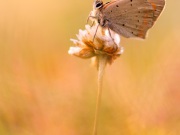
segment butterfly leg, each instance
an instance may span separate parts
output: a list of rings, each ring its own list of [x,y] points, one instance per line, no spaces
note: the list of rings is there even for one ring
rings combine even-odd
[[[90,18],[97,19],[97,17],[95,16],[90,15],[93,13],[91,11],[87,19],[87,24],[89,22]],[[94,20],[92,25],[93,27],[94,24]]]
[[[117,51],[118,48],[116,47],[119,46],[115,43],[114,38],[113,39],[109,26],[108,28],[108,32],[115,45],[114,51]]]
[[[94,25],[95,21],[93,21],[91,25],[91,27]]]
[[[92,12],[91,11],[86,21],[87,25],[88,24],[90,16],[91,16]]]
[[[93,43],[96,36],[97,31],[99,26],[99,23],[96,29],[95,33],[93,37]]]

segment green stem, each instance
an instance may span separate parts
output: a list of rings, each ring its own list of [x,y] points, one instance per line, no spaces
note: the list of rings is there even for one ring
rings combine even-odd
[[[101,55],[97,56],[98,58],[98,90],[97,99],[96,106],[95,117],[94,124],[93,135],[97,135],[97,134],[98,118],[100,106],[102,93],[102,86],[104,71],[107,61],[107,55]]]

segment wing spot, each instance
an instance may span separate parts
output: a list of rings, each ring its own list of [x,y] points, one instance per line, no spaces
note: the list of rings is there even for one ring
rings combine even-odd
[[[140,22],[140,20],[137,21]]]
[[[112,13],[112,10],[111,11]]]
[[[131,2],[133,1],[131,0],[130,0]]]
[[[122,24],[122,26],[125,26],[125,24]]]
[[[117,4],[116,7],[119,7]]]
[[[134,34],[134,32],[130,32],[133,34]]]
[[[132,4],[131,5],[132,7]]]
[[[139,10],[138,13],[141,13]]]

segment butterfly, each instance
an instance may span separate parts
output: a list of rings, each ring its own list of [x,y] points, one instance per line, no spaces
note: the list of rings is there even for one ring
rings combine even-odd
[[[103,0],[95,0],[93,6],[93,12],[94,16],[89,16],[95,18],[99,25],[106,28],[110,29],[115,32],[127,38],[130,38],[135,37],[145,39],[147,32],[154,24],[157,19],[161,13],[165,5],[165,0],[113,0],[107,3],[103,4]]]

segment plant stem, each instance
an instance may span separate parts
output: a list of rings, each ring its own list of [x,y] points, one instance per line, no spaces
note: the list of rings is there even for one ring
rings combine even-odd
[[[94,124],[93,135],[97,135],[97,134],[98,118],[100,106],[102,93],[102,86],[104,71],[107,61],[107,55],[101,55],[97,56],[98,58],[98,90],[97,99],[96,106],[95,117]]]

